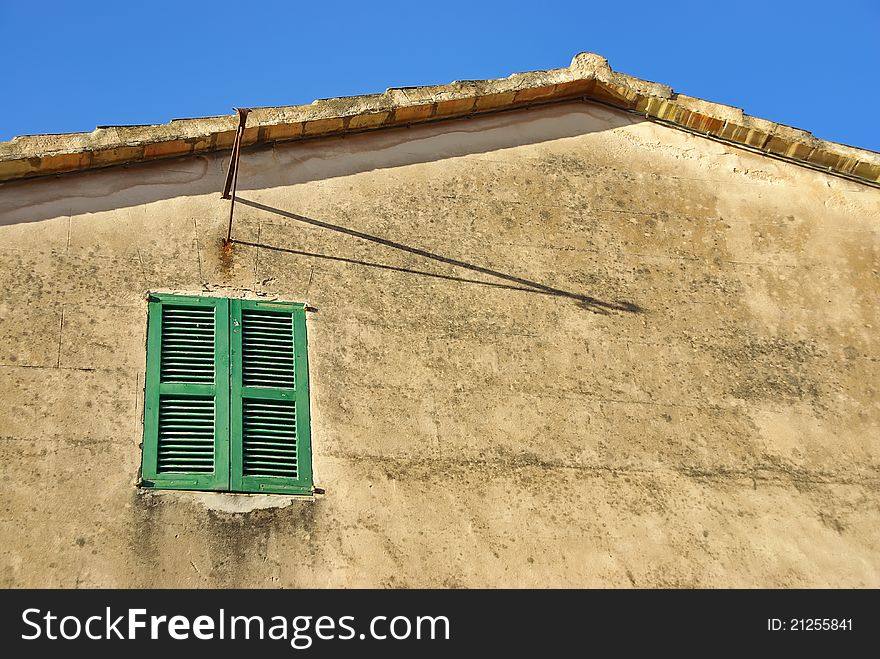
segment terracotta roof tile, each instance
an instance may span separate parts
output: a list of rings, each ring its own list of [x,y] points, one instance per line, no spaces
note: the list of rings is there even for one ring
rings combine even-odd
[[[740,109],[674,93],[669,87],[614,72],[603,57],[590,53],[580,53],[567,68],[514,74],[499,80],[456,81],[447,85],[391,89],[379,94],[318,100],[309,105],[253,109],[249,116],[244,144],[272,143],[427,122],[582,98],[638,113],[659,122],[871,185],[880,187],[880,153],[817,139],[808,132],[744,114]],[[22,136],[0,144],[0,182],[229,149],[237,126],[237,115],[176,120],[160,125],[100,127],[89,133]]]

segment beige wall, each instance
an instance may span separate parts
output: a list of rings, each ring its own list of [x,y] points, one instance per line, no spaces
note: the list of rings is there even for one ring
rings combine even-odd
[[[21,586],[880,586],[880,311],[880,191],[729,147],[593,105],[570,105],[244,152],[234,236],[264,247],[237,245],[230,259],[221,254],[228,204],[219,198],[226,157],[195,158],[8,185],[0,192],[0,584]],[[285,498],[138,492],[147,290],[199,291],[232,296],[274,295],[318,308],[308,317],[315,482],[327,492],[310,502]]]

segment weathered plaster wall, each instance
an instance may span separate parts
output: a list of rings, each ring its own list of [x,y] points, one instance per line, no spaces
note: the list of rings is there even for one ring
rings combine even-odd
[[[235,238],[262,246],[237,245],[230,259],[221,253],[228,203],[220,200],[225,158],[191,158],[0,187],[0,581],[13,586],[880,586],[880,311],[880,191],[732,148],[594,105],[570,105],[248,152],[243,157]],[[315,481],[327,494],[245,513],[250,502],[194,493],[143,494],[134,487],[140,458],[145,318],[146,289],[278,296],[316,306],[309,319]]]

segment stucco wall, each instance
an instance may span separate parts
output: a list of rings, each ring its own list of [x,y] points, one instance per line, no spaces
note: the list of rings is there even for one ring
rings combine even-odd
[[[0,584],[22,586],[880,586],[880,311],[880,191],[726,146],[594,105],[569,105],[244,152],[234,236],[261,246],[236,245],[230,257],[221,251],[229,203],[220,199],[226,157],[203,157],[6,185],[0,195]],[[272,295],[317,307],[308,317],[315,480],[327,492],[312,500],[138,491],[147,290],[172,290],[236,296]]]

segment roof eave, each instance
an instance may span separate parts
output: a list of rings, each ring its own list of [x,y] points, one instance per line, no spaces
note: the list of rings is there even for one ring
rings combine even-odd
[[[243,146],[308,139],[450,119],[578,99],[599,102],[722,141],[872,185],[880,186],[880,153],[817,139],[808,132],[747,115],[742,110],[674,93],[672,88],[614,72],[602,56],[581,52],[568,68],[515,74],[499,80],[459,81],[446,85],[389,89],[385,93],[320,100],[308,105],[257,109],[251,111],[243,138]],[[44,176],[231,149],[236,130],[237,115],[177,120],[161,125],[99,128],[89,133],[24,136],[0,144],[0,182]]]

